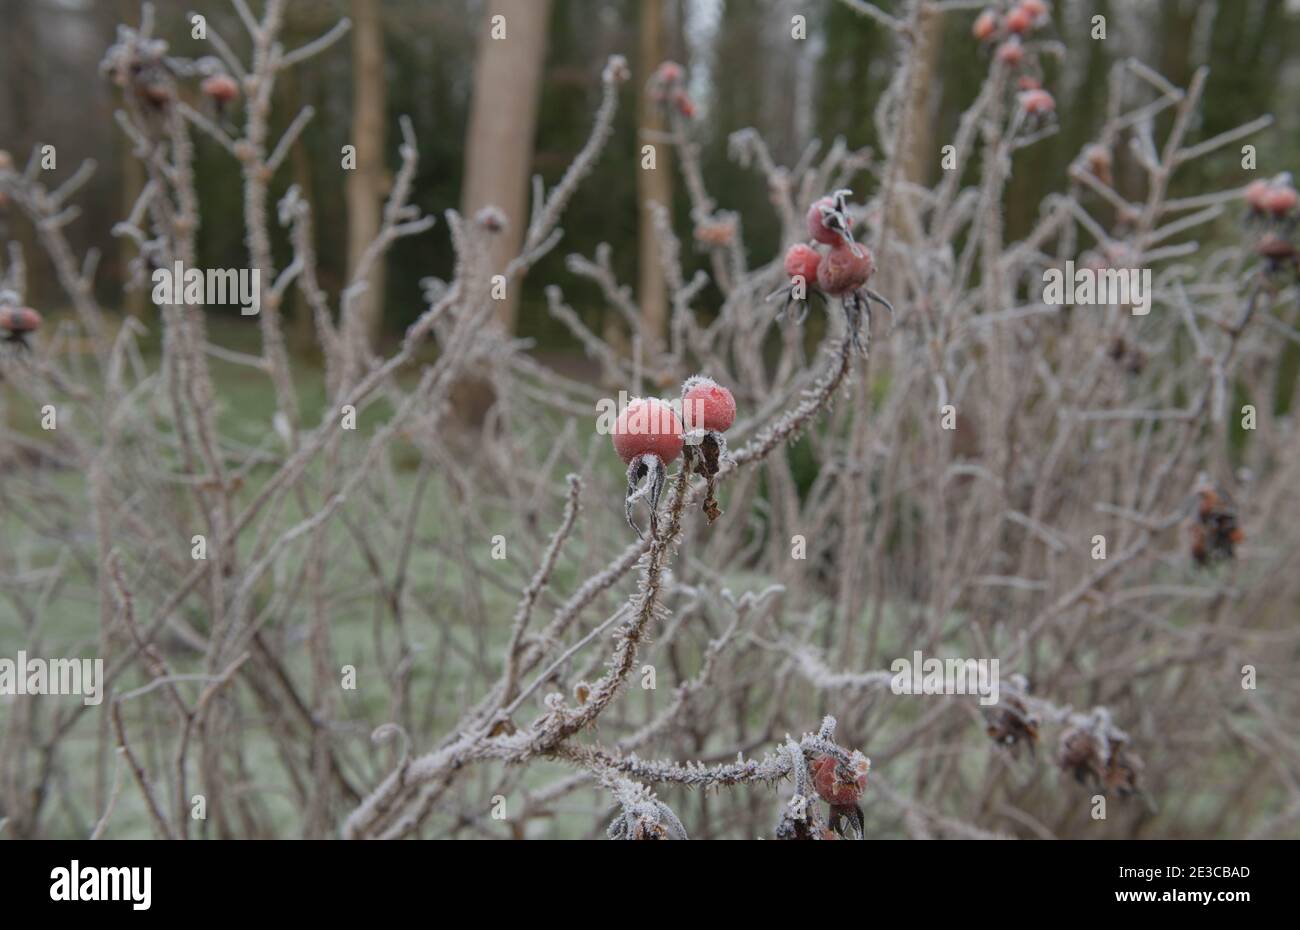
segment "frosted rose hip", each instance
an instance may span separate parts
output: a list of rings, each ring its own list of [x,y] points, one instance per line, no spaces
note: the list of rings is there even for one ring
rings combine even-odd
[[[1020,64],[1024,55],[1023,45],[1018,37],[1013,36],[998,47],[996,56],[999,61],[1012,66]]]
[[[1263,180],[1256,180],[1247,185],[1244,192],[1244,198],[1250,206],[1257,211],[1263,212],[1265,208],[1265,201],[1269,191],[1269,186],[1267,182]]]
[[[787,277],[792,278],[802,276],[806,284],[813,284],[817,278],[817,272],[821,257],[815,249],[803,243],[799,243],[790,247],[786,254],[784,261],[784,270]]]
[[[845,241],[846,235],[827,224],[826,211],[830,211],[842,221],[846,231],[852,229],[852,219],[845,213],[839,212],[835,197],[826,196],[816,201],[809,209],[806,219],[809,235],[818,242],[833,245]]]
[[[229,102],[239,95],[239,87],[235,80],[227,74],[216,74],[205,79],[202,83],[200,89],[206,95],[222,104]]]
[[[1005,21],[1008,29],[1014,33],[1024,33],[1029,29],[1033,21],[1033,17],[1022,7],[1017,7],[1008,13]]]
[[[684,75],[682,66],[672,61],[665,61],[659,66],[655,75],[656,79],[666,84],[680,82]]]
[[[1035,23],[1047,15],[1047,7],[1044,0],[1023,0],[1018,8],[1031,18]]]
[[[613,434],[613,444],[616,451],[625,463],[629,463],[638,456],[648,454],[656,455],[664,463],[670,462],[681,453],[683,445],[681,423],[670,405],[656,398],[634,398],[619,415],[615,423]]]
[[[972,27],[972,33],[977,40],[985,41],[992,37],[998,28],[998,16],[993,10],[984,10],[976,19]]]
[[[849,773],[841,773],[835,757],[828,755],[822,755],[813,762],[813,782],[819,796],[827,803],[838,806],[855,805],[859,803],[866,786],[870,764],[868,759],[859,751],[854,751],[850,759],[851,764]]]
[[[14,336],[32,332],[40,328],[42,324],[42,317],[37,311],[28,307],[0,307],[0,329]]]
[[[703,376],[696,376],[686,381],[683,399],[683,415],[688,429],[704,429],[721,433],[726,431],[735,421],[736,405],[732,393],[726,388]]]
[[[1055,107],[1055,101],[1051,94],[1045,90],[1037,89],[1021,93],[1019,99],[1021,107],[1030,115],[1044,115],[1053,112]]]
[[[1297,192],[1290,185],[1280,184],[1269,188],[1262,196],[1261,203],[1264,210],[1277,216],[1284,216],[1293,210],[1297,204]]]
[[[819,287],[828,294],[835,296],[841,296],[865,285],[874,270],[874,263],[870,252],[866,247],[859,244],[840,243],[819,263],[817,280]]]

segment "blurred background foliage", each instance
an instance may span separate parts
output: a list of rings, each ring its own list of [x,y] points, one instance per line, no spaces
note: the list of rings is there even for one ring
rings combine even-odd
[[[762,178],[729,162],[726,137],[744,126],[759,129],[779,163],[793,164],[811,139],[841,136],[853,148],[877,144],[871,112],[894,69],[881,29],[836,0],[657,0],[663,21],[662,56],[686,64],[699,113],[694,128],[718,207],[739,212],[751,264],[769,262],[782,246]],[[1053,30],[1068,50],[1064,61],[1050,64],[1046,85],[1057,97],[1061,132],[1018,155],[1007,217],[1008,236],[1024,233],[1045,193],[1063,187],[1066,166],[1100,125],[1111,64],[1134,55],[1182,87],[1202,64],[1212,68],[1198,133],[1203,138],[1268,111],[1279,121],[1259,138],[1259,173],[1270,175],[1300,162],[1300,55],[1300,4],[1291,0],[1056,0]],[[532,169],[553,185],[585,141],[599,97],[599,73],[608,54],[625,53],[633,69],[610,147],[566,214],[566,240],[526,279],[516,330],[546,350],[571,351],[575,344],[546,312],[542,288],[558,281],[588,324],[600,331],[605,310],[597,294],[564,270],[564,256],[610,242],[619,279],[635,287],[638,280],[637,95],[657,61],[638,61],[640,0],[552,0],[542,76],[539,96]],[[136,0],[0,0],[0,144],[21,164],[35,145],[55,144],[61,173],[92,157],[100,170],[78,200],[84,215],[71,229],[76,244],[106,249],[98,283],[107,305],[142,313],[148,295],[122,299],[128,251],[108,237],[141,183],[112,118],[115,90],[96,73],[117,22],[139,20]],[[316,0],[289,3],[287,46],[312,39],[359,5],[378,2],[384,49],[386,163],[397,166],[398,115],[410,115],[422,149],[415,199],[430,214],[460,207],[476,56],[494,0]],[[275,198],[294,182],[309,190],[315,206],[322,283],[336,296],[347,270],[347,212],[339,154],[352,130],[353,48],[347,39],[277,86],[277,130],[282,130],[303,104],[318,111],[289,164],[276,177]],[[951,13],[941,23],[928,92],[932,162],[919,168],[932,182],[940,171],[938,149],[951,134],[987,70],[987,53],[969,37],[974,11]],[[203,210],[201,258],[208,267],[238,267],[245,263],[239,166],[211,140],[199,137],[197,170]],[[451,256],[444,222],[430,233],[400,242],[389,258],[382,333],[393,339],[421,310],[421,278],[449,276]],[[160,31],[178,57],[207,54],[205,44],[191,38],[187,11],[194,5],[243,54],[248,43],[229,4],[168,2],[158,3]],[[1181,172],[1174,193],[1247,181],[1232,147]],[[31,304],[57,310],[64,297],[21,221],[12,229],[28,247]],[[705,255],[691,247],[693,223],[680,181],[673,183],[674,221],[689,263],[705,267]],[[297,305],[290,308],[295,344],[311,345],[310,321]],[[1095,13],[1108,17],[1105,42],[1088,36]],[[791,40],[791,16],[807,17],[807,39]],[[1121,191],[1134,180],[1121,153],[1116,170]]]

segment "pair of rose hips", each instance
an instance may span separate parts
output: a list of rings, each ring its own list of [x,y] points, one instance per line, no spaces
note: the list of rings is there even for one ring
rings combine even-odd
[[[627,466],[628,488],[624,504],[628,524],[641,535],[632,515],[635,502],[644,497],[649,505],[651,532],[656,531],[658,507],[667,475],[667,465],[685,452],[687,469],[704,476],[709,484],[704,509],[711,523],[721,513],[714,498],[714,481],[726,452],[726,444],[722,434],[735,422],[736,404],[731,392],[708,377],[694,376],[683,384],[680,419],[671,404],[658,398],[633,398],[615,420],[612,437],[614,449]]]
[[[1286,219],[1295,211],[1298,201],[1297,192],[1287,179],[1282,178],[1271,181],[1257,180],[1250,183],[1245,189],[1244,196],[1253,214],[1260,216],[1267,216],[1277,219]]]
[[[29,307],[0,306],[0,341],[15,344],[24,349],[29,348],[26,339],[42,326],[42,317],[37,311]]]
[[[1263,223],[1263,232],[1255,246],[1255,250],[1265,261],[1269,273],[1288,271],[1300,278],[1300,256],[1291,238],[1298,219],[1297,210],[1300,199],[1291,183],[1289,173],[1270,180],[1257,180],[1249,184],[1244,191],[1244,198],[1249,206],[1248,223]]]

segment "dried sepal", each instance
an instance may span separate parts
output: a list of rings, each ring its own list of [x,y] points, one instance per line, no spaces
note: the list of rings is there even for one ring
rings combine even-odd
[[[725,437],[722,433],[711,430],[703,430],[684,446],[687,466],[689,472],[704,478],[706,482],[706,492],[702,507],[710,525],[723,514],[716,498],[717,478],[723,463],[729,459]]]
[[[1014,758],[1021,746],[1025,746],[1031,756],[1035,755],[1039,737],[1039,719],[1030,709],[1021,697],[1013,694],[1004,694],[998,704],[986,714],[986,733],[995,744],[1008,750]]]
[[[629,464],[627,474],[628,484],[625,502],[625,515],[628,523],[637,533],[639,538],[643,535],[633,518],[633,506],[639,499],[645,498],[650,509],[650,530],[652,535],[657,533],[658,508],[666,482],[667,472],[665,464],[657,455],[646,453],[633,458]]]

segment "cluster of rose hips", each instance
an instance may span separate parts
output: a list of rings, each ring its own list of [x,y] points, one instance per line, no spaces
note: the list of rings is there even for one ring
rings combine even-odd
[[[1292,239],[1298,218],[1297,207],[1299,199],[1287,173],[1269,181],[1257,180],[1249,184],[1243,193],[1249,209],[1247,220],[1249,224],[1261,227],[1261,234],[1255,250],[1265,261],[1269,272],[1274,273],[1289,269],[1300,276],[1300,261]]]
[[[995,49],[993,53],[997,61],[1010,69],[1025,68],[1025,73],[1018,78],[1018,103],[1026,115],[1043,120],[1055,111],[1055,100],[1049,92],[1043,89],[1037,55],[1025,41],[1033,32],[1046,26],[1050,21],[1050,10],[1045,0],[1020,0],[1003,13],[994,8],[985,9],[976,19],[971,31],[977,40]]]
[[[628,467],[625,512],[628,523],[640,536],[641,532],[633,518],[634,504],[644,497],[650,510],[651,535],[657,534],[658,507],[667,478],[667,465],[683,454],[687,472],[705,477],[707,492],[703,507],[710,523],[722,514],[715,497],[716,478],[728,453],[723,433],[734,423],[736,412],[735,398],[728,389],[703,376],[693,376],[683,384],[681,402],[685,426],[670,403],[657,398],[633,398],[618,416],[612,434],[614,449]]]
[[[687,120],[696,116],[696,105],[685,89],[685,71],[679,63],[666,61],[660,64],[650,79],[648,89],[651,98],[665,108],[674,110]]]
[[[787,250],[784,260],[784,271],[790,282],[768,297],[782,296],[784,300],[778,318],[782,317],[792,304],[797,308],[796,324],[807,316],[809,297],[815,295],[824,301],[832,297],[839,298],[844,309],[849,332],[855,346],[861,351],[865,351],[861,338],[863,316],[867,318],[867,333],[869,337],[870,301],[878,302],[892,313],[893,309],[889,302],[866,286],[875,269],[872,253],[865,245],[855,242],[852,233],[853,221],[848,211],[846,198],[852,191],[839,190],[812,203],[806,217],[806,226],[813,243],[796,243]]]

